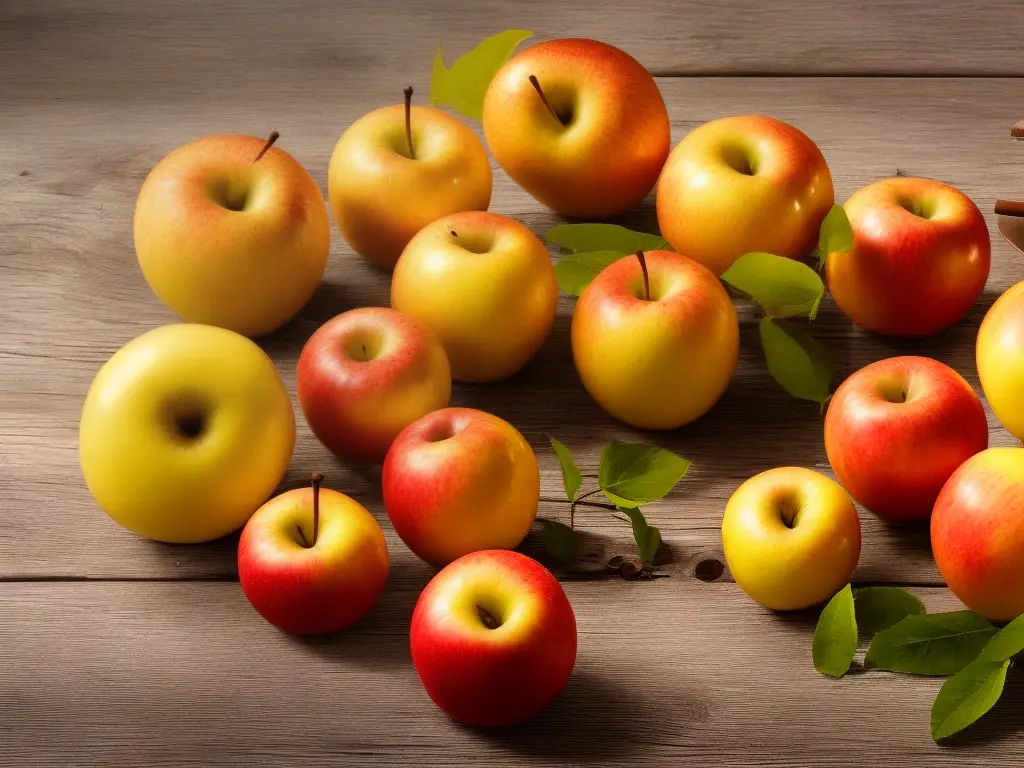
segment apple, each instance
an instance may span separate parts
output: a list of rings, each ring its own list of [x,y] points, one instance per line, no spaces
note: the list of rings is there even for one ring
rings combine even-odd
[[[406,89],[406,104],[379,108],[358,119],[342,134],[333,151],[328,170],[328,192],[335,219],[344,239],[356,252],[381,269],[392,269],[406,245],[419,230],[436,219],[456,212],[472,210],[487,211],[492,194],[492,171],[483,143],[465,124],[438,109],[410,105],[411,89]]]
[[[665,103],[653,78],[643,66],[626,52],[605,43],[587,39],[559,39],[534,44],[509,59],[491,80],[484,99],[482,123],[487,145],[505,172],[539,202],[568,217],[603,219],[633,209],[653,189],[670,148],[670,123]]]
[[[980,326],[976,342],[976,363],[982,389],[995,415],[1004,426],[1019,439],[1024,439],[1024,324],[1024,282],[1020,282],[1009,289],[998,298],[988,310]]]
[[[383,500],[389,519],[400,538],[419,558],[440,567],[468,553],[484,549],[513,549],[525,538],[535,519],[539,502],[540,475],[535,454],[525,439],[511,424],[496,416],[469,408],[449,408],[429,413],[402,431],[393,443],[384,462],[382,473]]]
[[[238,570],[241,587],[252,607],[270,623],[287,633],[307,635],[333,632],[349,627],[368,613],[377,603],[384,589],[389,571],[388,551],[382,529],[368,510],[347,495],[320,487],[323,477],[318,473],[312,476],[312,487],[290,490],[266,502],[250,519],[243,530],[238,544]]]
[[[696,128],[673,149],[661,174],[657,187],[656,206],[659,229],[675,250],[701,262],[716,275],[721,275],[740,257],[749,252],[760,251],[797,259],[807,256],[817,245],[821,223],[834,203],[833,183],[828,166],[818,146],[796,127],[771,117],[746,115],[715,119]]]
[[[729,499],[722,521],[722,535],[725,558],[735,581],[746,594],[767,609],[779,611],[799,610],[822,603],[848,583],[859,559],[861,544],[860,523],[854,504],[838,484],[820,473],[801,467],[780,467],[759,473],[741,484]]]
[[[968,459],[945,484],[936,502],[931,518],[931,544],[938,570],[953,593],[971,610],[991,620],[1011,620],[1024,613],[1024,448],[988,448]]]
[[[557,310],[558,286],[549,253],[539,239],[523,225],[508,217],[486,212],[466,212],[444,216],[422,229],[407,245],[395,268],[391,288],[391,307],[421,321],[439,335],[450,362],[452,376],[456,381],[487,382],[507,378],[521,369],[535,355],[551,331]]]
[[[382,462],[394,438],[407,426],[429,412],[447,407],[451,393],[451,377],[447,358],[438,337],[419,321],[388,308],[366,307],[342,313],[321,326],[304,345],[297,367],[297,390],[299,405],[316,438],[339,457],[353,461]]]
[[[520,553],[502,550],[487,550],[468,554],[449,564],[432,579],[418,599],[411,621],[410,640],[412,661],[425,690],[433,702],[452,718],[473,726],[488,727],[510,726],[526,721],[546,707],[561,692],[571,676],[577,652],[577,628],[573,610],[559,582],[542,565]]]
[[[985,410],[970,384],[953,369],[936,360],[912,355],[881,360],[858,370],[841,384],[829,403],[824,428],[825,451],[836,476],[852,498],[880,517],[899,523],[927,519],[943,485],[964,461],[988,447],[988,431]]]
[[[666,251],[650,251],[635,257],[625,257],[607,267],[585,288],[576,305],[570,329],[574,364],[587,391],[607,413],[632,426],[645,429],[672,429],[690,423],[708,411],[724,393],[738,362],[739,332],[736,310],[722,285],[706,267],[682,255]]]
[[[828,254],[825,273],[829,289],[839,308],[856,324],[872,332],[899,337],[923,337],[933,335],[961,319],[979,297],[988,278],[990,266],[990,237],[985,219],[971,199],[953,187],[931,179],[898,177],[877,181],[857,191],[844,206],[855,236],[852,250]]]
[[[268,141],[245,135],[217,135],[204,137],[174,149],[153,168],[143,183],[134,211],[134,241],[139,265],[150,288],[167,307],[189,322],[220,326],[254,338],[270,333],[294,317],[316,291],[328,261],[330,229],[325,202],[314,179],[290,154],[272,145],[277,136],[276,131]]]
[[[230,330],[199,324],[170,324],[149,331],[123,345],[99,370],[86,395],[79,428],[79,458],[86,485],[100,507],[115,521],[137,535],[164,542],[186,543],[211,541],[238,529],[274,491],[288,467],[295,441],[295,421],[288,393],[270,358],[251,340]]]

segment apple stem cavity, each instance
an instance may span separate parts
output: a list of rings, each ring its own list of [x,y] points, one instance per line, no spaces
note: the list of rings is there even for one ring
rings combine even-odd
[[[476,608],[481,621],[487,629],[492,630],[499,628],[501,626],[501,622],[491,613],[481,606],[477,604]]]
[[[544,93],[536,76],[531,74],[529,77],[530,82],[538,94],[543,103],[553,117],[563,126],[567,125],[567,121],[563,119],[553,107]]]
[[[999,215],[1024,218],[1024,201],[1014,201],[996,200],[994,212]]]
[[[252,163],[257,163],[274,144],[278,140],[280,136],[279,132],[275,130],[276,131],[272,131],[264,145]]]
[[[404,89],[405,119],[405,126],[406,136],[410,157],[410,159],[415,159],[415,153],[412,136],[411,121],[411,101],[414,89],[410,86]]]
[[[651,301],[650,284],[648,271],[644,254],[642,250],[638,250],[634,253],[640,264],[643,276],[644,286],[644,297],[645,301]]]
[[[313,530],[311,547],[316,545],[319,529],[319,496],[320,486],[324,478],[321,473],[313,473],[311,476],[311,482],[313,490]]]

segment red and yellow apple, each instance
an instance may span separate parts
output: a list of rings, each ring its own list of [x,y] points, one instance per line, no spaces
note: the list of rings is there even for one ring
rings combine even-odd
[[[644,256],[649,285],[649,299],[645,292],[645,275],[636,256],[625,257],[606,268],[582,291],[572,319],[571,339],[574,362],[585,388],[603,409],[616,418],[635,427],[647,429],[671,429],[690,423],[707,412],[724,393],[738,362],[739,332],[736,310],[722,285],[705,266],[680,254],[664,251],[648,251]]]
[[[622,50],[605,43],[587,39],[558,39],[534,44],[512,57],[494,76],[486,93],[483,109],[483,128],[488,146],[505,172],[539,202],[568,217],[600,219],[623,213],[635,207],[653,189],[670,148],[670,124],[666,106],[654,79],[640,63]]]
[[[392,270],[406,245],[421,228],[441,217],[461,211],[488,210],[492,191],[492,171],[482,141],[461,121],[432,107],[411,106],[407,104],[379,108],[358,119],[342,134],[333,151],[328,171],[328,192],[335,219],[346,242],[359,254],[380,268]]]
[[[931,542],[934,557],[940,573],[953,593],[971,610],[993,620],[1011,620],[1024,613],[1024,448],[989,448],[968,459],[949,479],[937,499],[931,518]]]
[[[376,605],[384,589],[389,570],[388,554],[383,531],[369,511],[348,496],[333,490],[320,488],[321,475],[313,475],[313,487],[288,491],[268,501],[248,521],[239,540],[238,559],[239,580],[248,601],[267,621],[284,631],[295,634],[317,634],[341,630],[355,623]]]
[[[542,565],[520,553],[493,549],[465,555],[440,571],[425,588],[415,607],[411,623],[410,640],[412,662],[431,701],[450,716],[469,725],[485,727],[509,726],[524,722],[545,708],[564,688],[572,673],[577,651],[577,630],[574,612],[560,584]]]
[[[467,408],[448,408],[428,414],[402,431],[393,443],[384,462],[382,474],[383,499],[387,513],[397,534],[416,555],[435,566],[442,566],[470,552],[486,549],[512,549],[519,544],[530,530],[538,510],[540,479],[538,465],[532,448],[513,426],[497,416]]]
[[[288,393],[272,361],[252,340],[220,327],[193,324],[174,324],[155,328],[128,342],[103,365],[89,388],[82,411],[79,432],[79,458],[85,482],[98,504],[112,519],[139,536],[166,542],[187,543],[211,541],[238,529],[268,499],[286,472],[295,441],[294,415]]]
[[[1013,286],[998,298],[988,311],[980,326],[976,342],[976,362],[982,388],[995,415],[1004,426],[1019,439],[1024,440],[1024,361],[1024,281]]]
[[[988,446],[988,428],[983,406],[968,382],[951,368],[938,361],[922,357],[906,356],[884,359],[860,369],[842,383],[829,403],[824,429],[825,450],[840,483],[852,497],[870,511],[888,520],[902,522],[927,519],[944,484],[962,463]]]
[[[719,276],[747,252],[761,251],[792,258],[805,258],[817,245],[821,223],[834,203],[834,190],[829,168],[818,146],[795,126],[766,116],[733,116],[710,121],[694,129],[672,150],[658,181],[656,205],[659,229],[675,250],[701,262]]]
[[[854,234],[853,250],[828,254],[825,271],[828,287],[839,308],[857,325],[876,333],[901,337],[925,337],[939,332],[961,319],[979,297],[990,273],[990,237],[985,219],[975,204],[961,191],[933,179],[898,177],[877,181],[857,191],[844,205]]]
[[[141,271],[154,293],[169,308],[189,322],[220,326],[247,336],[261,336],[277,329],[297,314],[317,289],[328,260],[330,231],[326,206],[315,180],[290,154],[276,147],[267,148],[268,141],[245,135],[217,135],[201,138],[173,150],[152,169],[142,186],[134,212],[134,242]]]
[[[423,228],[407,245],[395,269],[391,286],[391,307],[421,321],[439,336],[447,354],[453,379],[460,381],[485,382],[506,378],[517,372],[534,356],[550,333],[557,311],[558,287],[550,256],[542,242],[520,222],[494,213],[466,212],[445,216]]]
[[[337,316],[320,327],[306,343],[299,358],[297,370],[297,391],[299,404],[311,429],[318,440],[339,457],[353,461],[380,462],[401,430],[429,412],[447,407],[451,392],[451,378],[447,358],[438,337],[420,322],[389,308],[366,307],[349,311]]]
[[[782,467],[761,472],[742,483],[729,500],[722,520],[722,535],[725,558],[736,582],[747,595],[766,608],[779,611],[798,610],[822,603],[847,584],[858,562],[861,545],[860,523],[854,504],[839,485],[824,475],[802,467]]]

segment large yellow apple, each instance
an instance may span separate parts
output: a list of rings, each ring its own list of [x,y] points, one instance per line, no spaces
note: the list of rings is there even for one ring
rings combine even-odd
[[[734,492],[727,505],[722,522],[723,549],[730,570],[739,587],[761,605],[772,610],[798,610],[824,602],[848,582],[858,562],[861,544],[860,522],[853,502],[836,482],[819,473],[800,467],[781,467],[762,472],[747,480]]]
[[[134,216],[134,241],[142,273],[159,300],[187,321],[224,327],[247,336],[261,336],[279,328],[298,313],[317,289],[328,260],[330,229],[325,202],[314,179],[290,154],[276,147],[266,149],[266,140],[240,135],[217,135],[199,139],[173,150],[154,167],[142,185]]]
[[[238,529],[266,501],[285,474],[295,441],[294,415],[286,389],[271,360],[254,342],[229,330],[200,324],[173,324],[156,328],[127,343],[104,364],[92,382],[82,410],[79,440],[80,463],[87,486],[101,508],[118,523],[138,535],[160,541],[181,543],[210,541]]]
[[[711,121],[693,130],[672,151],[659,178],[656,204],[660,231],[676,251],[689,255],[720,275],[745,253],[760,251],[792,258],[803,258],[816,247],[821,223],[835,201],[831,176],[823,155],[813,141],[794,126],[773,118],[760,116],[734,116]]]
[[[541,241],[520,222],[489,212],[466,212],[442,217],[419,232],[407,246],[395,268],[391,288],[391,307],[422,322],[439,336],[447,354],[453,380],[477,382],[492,381],[512,376],[537,352],[552,328],[557,308],[558,286],[549,255]]]
[[[627,256],[604,269],[581,294],[572,319],[571,338],[575,366],[587,391],[606,412],[632,426],[647,429],[671,429],[688,424],[707,412],[724,393],[738,362],[739,329],[735,307],[720,282],[702,265],[677,253],[651,250],[644,255],[650,295],[646,296],[644,272],[637,257]]]
[[[994,413],[1001,423],[1020,440],[1024,440],[1024,282],[1020,282],[1002,294],[990,308],[981,324],[976,340],[976,362],[983,391]]]
[[[492,184],[491,165],[481,141],[466,125],[446,113],[427,107],[397,105],[380,108],[361,117],[342,134],[333,151],[328,172],[329,197],[336,222],[345,240],[356,252],[380,268],[393,269],[405,246],[421,228],[441,217],[461,211],[486,211],[490,203]]]

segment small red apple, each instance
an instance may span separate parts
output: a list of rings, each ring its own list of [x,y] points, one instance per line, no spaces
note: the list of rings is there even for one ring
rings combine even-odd
[[[474,726],[506,726],[523,722],[541,711],[562,691],[573,671],[577,649],[577,630],[574,612],[560,584],[541,564],[519,553],[505,550],[487,550],[466,555],[441,570],[424,589],[413,612],[410,637],[412,662],[429,697],[451,717]]]

